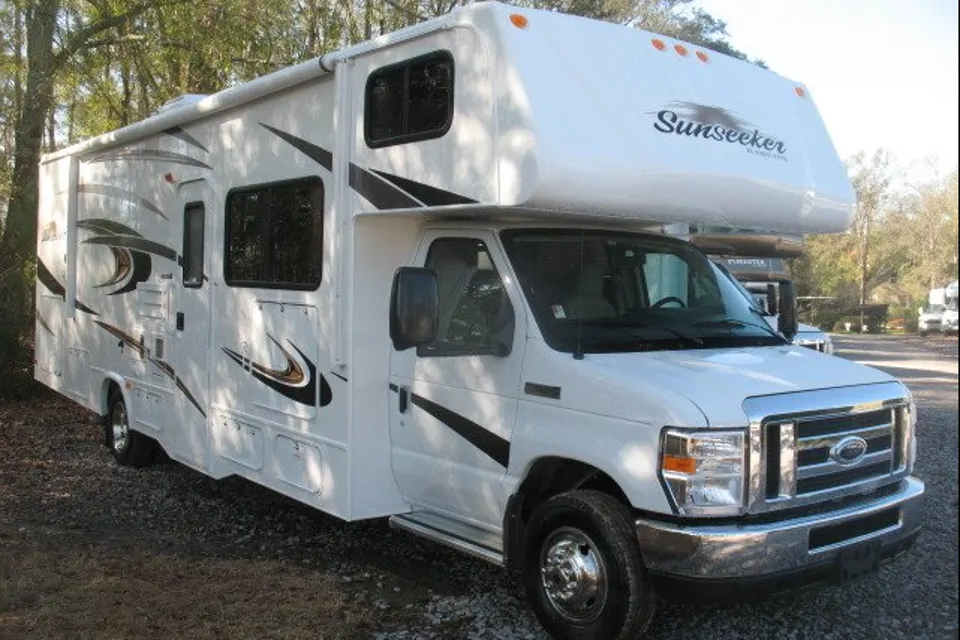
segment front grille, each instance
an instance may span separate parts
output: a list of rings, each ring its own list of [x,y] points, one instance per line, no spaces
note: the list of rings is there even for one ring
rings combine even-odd
[[[894,454],[893,447],[896,412],[891,407],[864,413],[802,419],[795,421],[797,452],[796,495],[800,496],[829,489],[834,489],[873,478],[886,476],[894,471]],[[845,461],[838,456],[831,457],[831,452],[846,442],[861,444],[861,440],[866,445],[861,458],[852,463]]]
[[[869,491],[906,475],[908,442],[911,419],[905,397],[875,397],[868,388],[861,388],[847,406],[832,404],[816,406],[818,401],[844,399],[834,392],[832,397],[827,391],[800,393],[795,401],[788,395],[758,399],[751,408],[768,410],[766,416],[754,414],[752,437],[757,439],[753,449],[755,475],[751,485],[751,514],[831,501]]]

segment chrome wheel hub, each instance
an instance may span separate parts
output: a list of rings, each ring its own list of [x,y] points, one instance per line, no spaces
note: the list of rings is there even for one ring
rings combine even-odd
[[[118,452],[123,451],[128,447],[129,433],[128,421],[124,405],[119,405],[114,410],[111,424],[113,440],[112,441],[113,449]]]
[[[541,551],[541,579],[545,594],[556,611],[565,618],[579,622],[587,622],[597,617],[602,609],[607,596],[607,580],[605,564],[594,542],[583,532],[574,528],[560,528],[545,541]]]

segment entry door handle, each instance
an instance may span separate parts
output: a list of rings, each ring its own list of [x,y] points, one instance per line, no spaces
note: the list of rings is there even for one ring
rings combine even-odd
[[[176,331],[184,331],[185,318],[183,312],[176,312]]]
[[[408,391],[406,387],[401,386],[398,390],[398,397],[399,413],[405,413],[408,407],[409,398]]]

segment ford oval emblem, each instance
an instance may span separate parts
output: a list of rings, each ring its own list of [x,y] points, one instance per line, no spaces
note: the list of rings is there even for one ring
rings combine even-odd
[[[855,436],[849,436],[841,440],[832,447],[829,454],[831,459],[838,464],[846,466],[853,465],[861,461],[866,454],[868,447],[867,442],[862,438]]]

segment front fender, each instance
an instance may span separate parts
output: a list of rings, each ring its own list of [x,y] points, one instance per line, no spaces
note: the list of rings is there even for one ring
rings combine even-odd
[[[651,512],[668,514],[673,513],[658,479],[657,468],[661,425],[623,420],[575,410],[566,407],[521,401],[511,444],[509,464],[504,482],[504,496],[512,496],[536,460],[549,456],[569,459],[590,465],[609,475],[619,486],[634,508]]]

